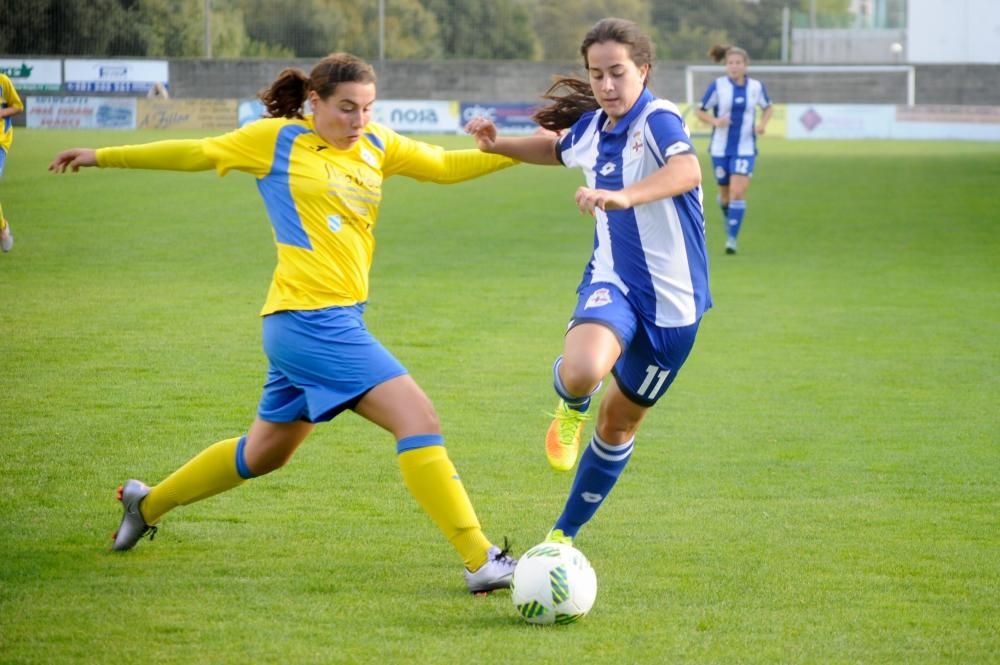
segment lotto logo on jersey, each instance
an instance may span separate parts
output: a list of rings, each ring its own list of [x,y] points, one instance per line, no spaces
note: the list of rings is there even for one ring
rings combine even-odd
[[[606,176],[610,174],[615,171],[616,165],[612,162],[608,162],[599,171],[601,175]]]
[[[611,295],[609,290],[605,288],[600,288],[592,293],[585,304],[585,309],[588,309],[600,307],[610,304],[612,301]]]
[[[689,144],[683,141],[678,141],[667,148],[664,153],[666,158],[679,154],[689,152],[691,148]]]

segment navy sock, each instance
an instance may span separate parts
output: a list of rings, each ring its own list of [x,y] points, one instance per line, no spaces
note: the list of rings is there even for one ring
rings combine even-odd
[[[634,445],[634,437],[624,444],[613,446],[606,443],[595,432],[589,444],[582,454],[573,484],[562,514],[555,524],[555,528],[562,530],[567,536],[574,537],[582,526],[591,519],[612,489],[630,458]]]

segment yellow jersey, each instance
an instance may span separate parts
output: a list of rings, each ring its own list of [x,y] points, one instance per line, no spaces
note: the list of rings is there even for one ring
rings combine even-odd
[[[22,101],[8,76],[4,74],[0,74],[0,108],[16,107],[22,110],[24,109]],[[12,142],[13,136],[13,120],[11,116],[3,118],[2,133],[0,133],[0,149],[8,151]]]
[[[277,247],[277,265],[261,315],[284,310],[314,310],[334,306],[348,306],[367,301],[370,271],[375,245],[374,233],[384,179],[395,174],[440,183],[460,182],[516,164],[508,158],[473,150],[448,150],[409,138],[375,122],[369,123],[360,139],[346,151],[331,146],[317,134],[311,115],[303,119],[271,118],[259,120],[227,134],[206,139],[166,141],[96,150],[99,167],[146,168],[192,171],[214,169],[222,176],[232,169],[253,174],[269,217]]]

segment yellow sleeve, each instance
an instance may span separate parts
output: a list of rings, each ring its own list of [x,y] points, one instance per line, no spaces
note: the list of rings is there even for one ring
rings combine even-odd
[[[482,152],[477,149],[457,150],[446,150],[441,147],[414,140],[383,128],[382,137],[386,145],[386,158],[382,168],[384,177],[395,175],[403,175],[419,180],[447,184],[471,179],[515,165],[517,161],[507,157]]]
[[[8,107],[15,107],[24,110],[24,105],[18,94],[16,89],[8,77],[4,76],[2,81],[3,85],[3,97],[6,102]]]
[[[196,171],[212,169],[215,165],[205,154],[202,140],[167,140],[144,144],[109,147],[97,149],[96,155],[98,166],[108,168],[157,169],[183,171]]]
[[[97,150],[98,166],[105,167],[186,171],[198,171],[215,169],[221,176],[232,170],[244,171],[259,177],[266,175],[271,165],[277,138],[281,128],[293,121],[277,120],[259,120],[234,131],[218,136],[203,139],[169,140],[144,144],[102,148]]]

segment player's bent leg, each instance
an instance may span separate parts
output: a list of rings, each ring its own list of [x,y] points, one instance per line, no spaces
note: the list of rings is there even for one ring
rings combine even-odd
[[[268,473],[283,465],[313,428],[312,424],[299,421],[288,423],[271,423],[258,418],[252,426],[247,436],[220,441],[205,449],[151,489],[138,480],[128,480],[119,490],[119,499],[122,503],[124,514],[120,525],[114,536],[113,550],[122,551],[131,549],[148,531],[151,539],[162,516],[177,506],[193,503],[233,488],[254,477]]]
[[[467,586],[472,593],[482,593],[509,586],[515,562],[504,549],[493,546],[483,533],[477,516],[462,482],[446,451],[437,415],[428,397],[409,375],[402,375],[380,384],[367,393],[354,408],[355,412],[392,433],[397,439],[397,459],[405,485],[416,501],[438,527],[463,559]]]
[[[550,465],[554,470],[569,471],[576,465],[583,426],[591,417],[587,413],[592,397],[600,388],[603,377],[608,373],[622,351],[617,336],[606,326],[594,323],[583,323],[573,328],[567,333],[564,354],[554,364],[554,387],[560,398],[545,436],[545,452]]]

